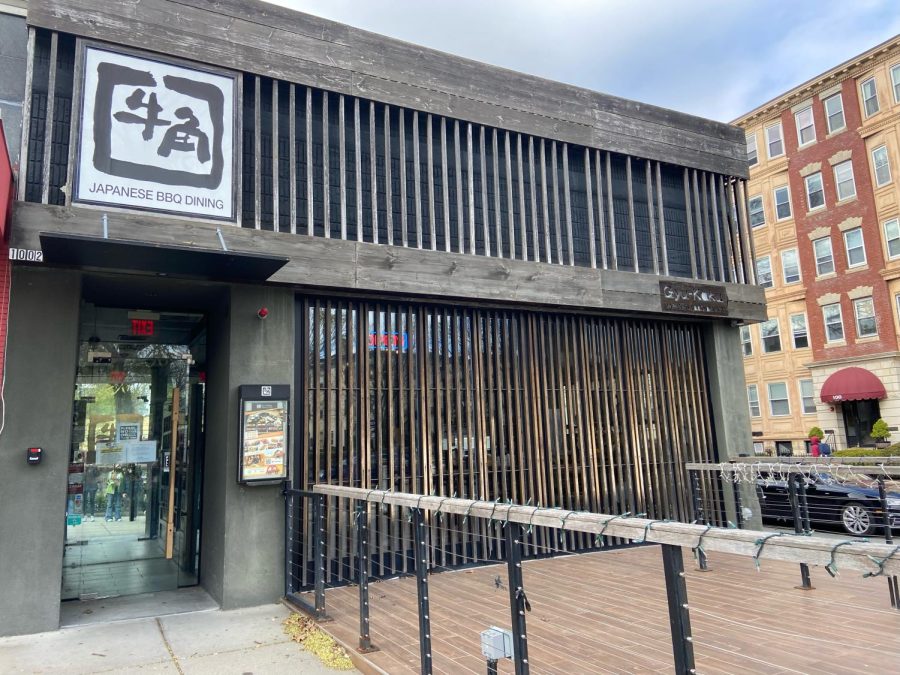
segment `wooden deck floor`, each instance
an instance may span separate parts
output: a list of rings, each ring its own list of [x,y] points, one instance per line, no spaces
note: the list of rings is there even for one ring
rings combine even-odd
[[[798,591],[799,566],[765,560],[758,574],[751,559],[720,554],[710,557],[710,572],[699,572],[688,551],[685,561],[698,673],[887,673],[900,671],[900,613],[891,609],[885,578],[864,579],[849,571],[832,580],[822,569],[812,569],[815,591]],[[533,609],[527,616],[530,659],[533,673],[671,673],[673,664],[660,548],[651,546],[524,562],[525,588]],[[434,672],[439,673],[484,673],[479,632],[491,625],[510,626],[505,564],[436,574],[430,577]],[[371,663],[392,675],[419,672],[415,578],[408,577],[370,584],[372,640],[380,650],[367,656]],[[334,620],[321,626],[347,645],[358,644],[358,591],[355,586],[326,590],[327,612]],[[514,672],[510,661],[500,663],[500,672]],[[505,587],[497,588],[497,576]]]

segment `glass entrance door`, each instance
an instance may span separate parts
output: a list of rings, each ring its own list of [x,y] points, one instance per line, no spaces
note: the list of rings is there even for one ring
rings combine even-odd
[[[66,498],[66,526],[62,599],[86,599],[169,590],[198,583],[204,404],[205,327],[202,315],[143,312],[83,305]]]
[[[875,442],[870,433],[874,424],[880,416],[878,400],[863,400],[859,401],[846,402],[841,404],[847,437],[848,447],[872,446]]]

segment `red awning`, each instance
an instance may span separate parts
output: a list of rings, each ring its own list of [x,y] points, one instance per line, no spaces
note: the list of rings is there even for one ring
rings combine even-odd
[[[13,198],[13,176],[12,169],[7,151],[7,145],[2,120],[0,120],[0,241],[5,240],[11,214]]]
[[[870,371],[859,367],[848,367],[840,370],[828,377],[822,387],[821,394],[821,400],[826,403],[863,400],[882,399],[886,397],[886,390],[879,378]]]

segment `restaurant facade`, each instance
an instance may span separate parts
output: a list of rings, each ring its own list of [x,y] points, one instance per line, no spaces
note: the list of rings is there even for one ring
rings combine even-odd
[[[225,609],[272,601],[285,592],[285,484],[304,489],[318,482],[686,520],[693,519],[684,461],[716,461],[749,452],[750,431],[737,326],[765,319],[745,207],[745,134],[734,127],[478,63],[259,2],[35,0],[28,3],[21,159],[9,238],[12,283],[0,451],[7,469],[0,473],[0,635],[58,628],[61,603],[201,586]],[[477,562],[484,533],[463,520],[436,533],[435,565]],[[404,538],[385,532],[372,537],[381,561],[403,553]],[[309,568],[303,531],[291,565]],[[335,535],[328,552],[340,561],[342,540]]]

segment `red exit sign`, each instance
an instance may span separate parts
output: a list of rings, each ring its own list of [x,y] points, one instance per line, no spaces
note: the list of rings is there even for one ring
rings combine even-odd
[[[155,322],[151,319],[131,319],[131,334],[134,336],[153,336],[155,333]]]

